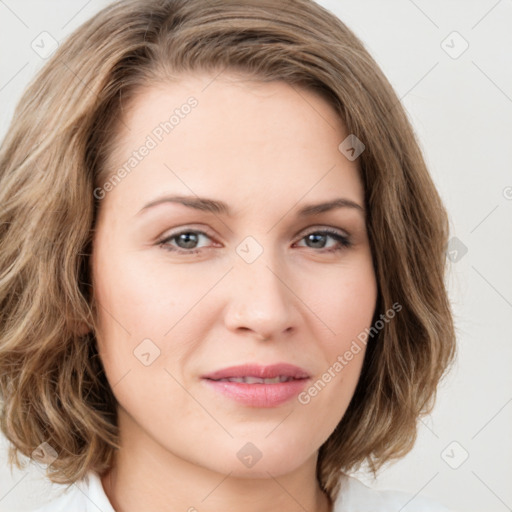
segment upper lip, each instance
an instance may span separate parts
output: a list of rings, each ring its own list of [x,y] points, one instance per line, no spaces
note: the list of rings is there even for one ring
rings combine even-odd
[[[265,366],[251,364],[247,364],[225,368],[208,374],[203,376],[204,379],[216,380],[228,378],[245,377],[251,376],[265,379],[269,377],[269,379],[282,376],[298,379],[302,379],[309,378],[309,374],[302,368],[286,363],[281,363]]]

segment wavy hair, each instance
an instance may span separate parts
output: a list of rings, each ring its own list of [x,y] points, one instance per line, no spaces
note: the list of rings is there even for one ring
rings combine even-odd
[[[387,461],[406,455],[416,441],[418,417],[433,410],[437,386],[455,356],[455,333],[445,282],[448,216],[426,166],[412,127],[395,92],[360,40],[332,13],[310,0],[125,0],[109,5],[71,33],[28,86],[16,108],[10,128],[0,148],[0,426],[10,443],[10,463],[20,467],[19,455],[29,456],[44,441],[58,450],[58,457],[48,468],[48,478],[57,483],[73,483],[92,470],[102,474],[110,468],[119,443],[115,401],[97,351],[90,263],[92,237],[99,207],[93,191],[104,182],[110,169],[105,165],[115,146],[115,133],[122,119],[122,109],[142,88],[172,80],[185,72],[233,70],[260,81],[279,81],[320,93],[339,115],[349,133],[357,136],[367,147],[357,160],[364,187],[368,230],[378,289],[378,299],[374,321],[398,302],[403,309],[369,341],[357,389],[342,420],[318,452],[317,477],[323,491],[335,496],[340,471],[350,472],[366,462],[374,473]],[[86,324],[91,331],[84,335],[79,326]]]

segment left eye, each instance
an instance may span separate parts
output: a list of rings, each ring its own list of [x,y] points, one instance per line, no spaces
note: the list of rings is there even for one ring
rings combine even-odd
[[[202,247],[196,247],[201,237],[211,239],[211,237],[202,231],[189,230],[174,234],[160,241],[158,244],[168,251],[186,254],[191,254],[198,253]],[[336,231],[325,230],[314,231],[307,234],[301,239],[314,245],[308,247],[314,249],[324,249],[320,252],[333,252],[341,250],[350,246],[351,244],[348,237]],[[326,248],[326,244],[328,239],[334,240],[334,244]],[[170,242],[175,242],[176,245],[171,245]]]
[[[301,240],[305,240],[314,244],[315,244],[312,248],[326,249],[321,252],[334,252],[340,250],[344,248],[350,247],[351,244],[348,237],[336,231],[326,230],[321,231],[317,231],[311,232],[305,235]],[[336,242],[330,248],[325,248],[325,241],[330,238]],[[318,244],[322,245],[322,247],[318,247]]]

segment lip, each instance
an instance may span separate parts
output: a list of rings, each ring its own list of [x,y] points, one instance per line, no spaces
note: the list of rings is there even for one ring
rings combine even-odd
[[[311,377],[304,369],[287,363],[279,363],[276,364],[264,366],[252,364],[247,364],[225,368],[205,375],[202,377],[209,379],[216,380],[224,378],[249,377],[249,376],[261,378],[274,378],[280,376],[290,377],[296,379],[307,378]]]
[[[225,368],[202,376],[202,381],[215,391],[235,401],[250,407],[267,408],[276,407],[288,401],[301,392],[311,377],[304,369],[285,363],[273,364],[275,365],[264,366],[249,364]],[[219,379],[247,377],[255,377],[263,379],[281,377],[287,377],[292,380],[275,383],[248,383],[221,381]]]

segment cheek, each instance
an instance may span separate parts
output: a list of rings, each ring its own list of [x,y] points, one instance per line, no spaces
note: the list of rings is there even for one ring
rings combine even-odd
[[[176,265],[155,264],[154,255],[152,260],[137,252],[109,253],[107,259],[100,250],[96,257],[93,284],[95,298],[98,305],[98,329],[97,336],[99,349],[109,381],[113,385],[130,372],[133,379],[142,371],[145,380],[159,368],[179,367],[179,362],[193,350],[193,344],[187,341],[195,338],[196,324],[191,325],[187,316],[217,275],[203,278],[199,275],[184,271],[182,266]]]
[[[108,259],[100,252],[97,257],[94,287],[95,296],[100,305],[99,312],[100,324],[104,331],[111,329],[118,331],[120,327],[126,336],[162,337],[172,326],[176,313],[180,311],[183,298],[192,293],[191,289],[179,281],[179,273],[173,269],[166,270],[143,258],[136,252],[109,253]]]
[[[367,334],[372,324],[376,303],[378,290],[372,262],[369,253],[367,258],[359,260],[359,264],[341,269],[336,278],[326,282],[328,293],[320,294],[311,290],[310,297],[315,296],[318,316],[324,325],[328,326],[329,330],[322,329],[326,334],[320,337],[319,347],[321,351],[324,365],[311,384],[299,398],[299,402],[305,405],[315,403],[322,421],[339,420],[346,409],[358,382],[366,350]]]
[[[332,356],[345,350],[350,345],[350,341],[370,326],[374,315],[378,293],[376,279],[371,259],[369,256],[360,259],[353,265],[347,265],[339,269],[339,271],[323,277],[321,281],[317,281],[315,287],[311,286],[304,292],[304,296],[314,300],[313,311],[318,312],[319,321],[328,329],[328,333],[324,338],[324,346]]]
[[[179,343],[181,339],[187,339],[183,334],[182,325],[178,320],[185,315],[183,294],[178,300],[175,293],[165,293],[171,280],[167,277],[164,281],[152,272],[145,271],[143,265],[130,265],[130,258],[125,258],[116,265],[105,265],[97,275],[95,294],[99,303],[99,327],[97,335],[99,354],[104,366],[107,379],[120,406],[143,422],[143,415],[153,409],[152,421],[157,425],[171,421],[172,416],[169,410],[154,408],[154,404],[173,404],[172,410],[177,406],[186,416],[188,400],[178,382],[182,382],[181,363],[192,348],[190,343]],[[184,295],[191,292],[187,290]]]

